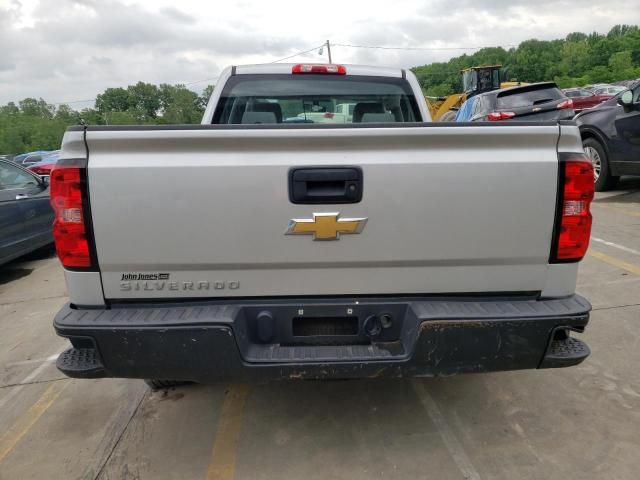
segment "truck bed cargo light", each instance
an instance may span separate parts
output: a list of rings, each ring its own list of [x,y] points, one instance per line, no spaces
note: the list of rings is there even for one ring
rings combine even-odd
[[[342,65],[328,64],[297,64],[292,67],[292,74],[321,74],[346,75],[346,67]]]

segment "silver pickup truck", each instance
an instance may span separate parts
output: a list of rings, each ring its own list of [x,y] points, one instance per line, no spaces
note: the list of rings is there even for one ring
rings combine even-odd
[[[331,378],[444,375],[468,372],[572,366],[587,358],[590,349],[573,334],[585,330],[591,305],[575,293],[578,263],[586,252],[590,236],[594,170],[584,155],[577,127],[573,123],[433,124],[419,86],[411,71],[362,66],[282,65],[236,66],[223,71],[200,125],[156,126],[82,126],[69,128],[63,139],[62,159],[51,175],[51,198],[56,214],[54,233],[71,300],[54,318],[56,333],[69,339],[72,347],[58,358],[58,368],[72,378],[123,377],[147,379],[160,386],[172,381],[212,382],[223,379]],[[354,104],[350,123],[317,123],[306,112],[330,112],[340,104]]]

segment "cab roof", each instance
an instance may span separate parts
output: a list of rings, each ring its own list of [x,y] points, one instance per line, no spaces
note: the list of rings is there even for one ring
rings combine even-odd
[[[232,67],[236,75],[251,74],[291,74],[294,65],[300,64],[327,65],[322,62],[298,62],[294,63],[280,63],[266,64],[244,65]],[[346,67],[346,75],[371,76],[401,78],[404,76],[404,70],[397,68],[393,68],[373,66],[345,64],[338,64]]]

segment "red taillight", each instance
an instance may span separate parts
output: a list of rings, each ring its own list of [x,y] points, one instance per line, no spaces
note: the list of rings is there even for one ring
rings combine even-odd
[[[58,256],[64,267],[91,267],[92,265],[87,233],[85,226],[82,187],[82,176],[81,167],[57,165],[50,173],[50,199],[55,215],[53,231]]]
[[[342,65],[328,64],[297,64],[292,67],[292,73],[295,74],[323,74],[346,75],[346,67]]]
[[[592,221],[590,210],[590,204],[594,196],[594,175],[592,163],[583,155],[575,154],[560,162],[561,173],[559,177],[561,182],[559,191],[561,196],[558,207],[554,244],[554,250],[552,254],[552,262],[567,262],[578,261],[583,258],[587,250],[589,243]]]
[[[325,118],[329,119],[333,119],[334,115],[334,113],[330,112],[325,112],[323,116]]]
[[[492,112],[487,115],[486,118],[489,121],[498,121],[510,119],[516,116],[515,112],[500,111],[498,112]]]
[[[557,105],[556,109],[571,109],[574,107],[572,99],[568,98]]]

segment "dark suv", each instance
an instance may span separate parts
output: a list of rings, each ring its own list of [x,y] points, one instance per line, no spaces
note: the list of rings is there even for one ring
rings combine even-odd
[[[620,175],[640,175],[640,82],[636,82],[628,90],[624,91],[593,109],[584,111],[574,118],[580,129],[585,153],[591,160],[594,166],[595,182],[596,191],[603,191],[614,187]]]
[[[471,97],[462,105],[456,117],[456,122],[483,121],[503,121],[507,120],[526,121],[547,121],[566,120],[574,117],[573,102],[552,82],[538,83],[491,91]]]

